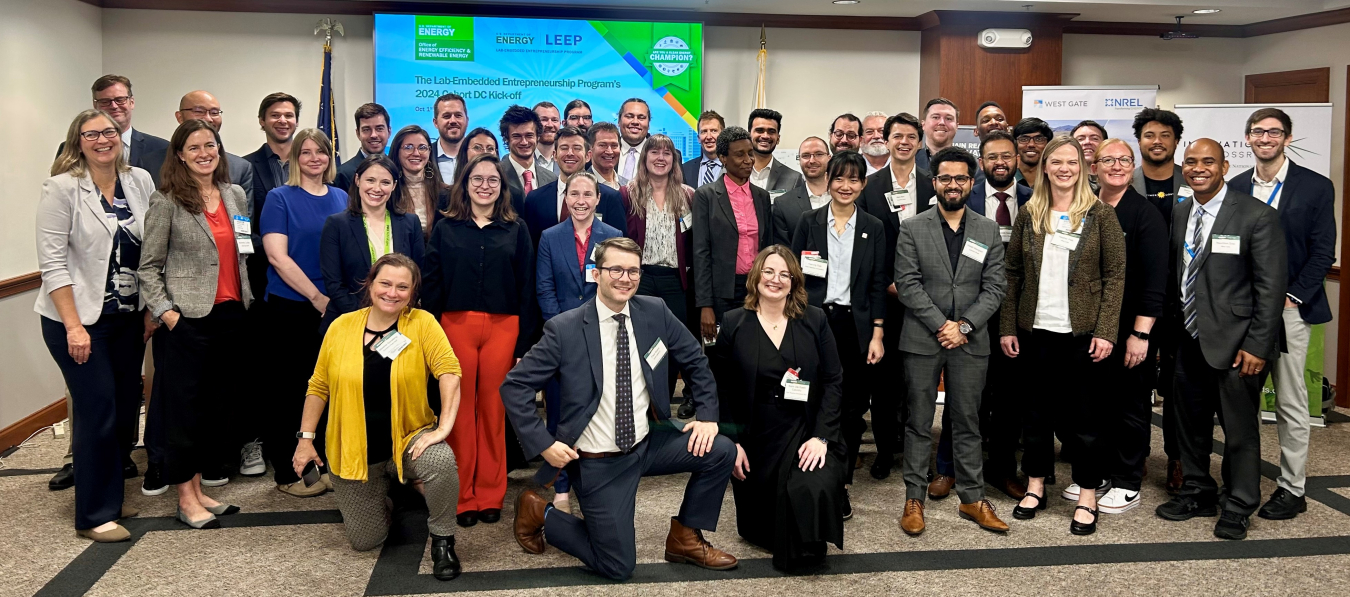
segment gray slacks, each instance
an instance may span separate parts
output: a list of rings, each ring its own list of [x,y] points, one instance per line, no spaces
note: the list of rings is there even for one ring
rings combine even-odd
[[[1311,426],[1308,405],[1308,391],[1305,375],[1305,368],[1312,326],[1303,320],[1297,307],[1283,309],[1283,322],[1288,352],[1282,353],[1272,371],[1276,392],[1277,431],[1281,450],[1280,466],[1281,472],[1277,482],[1278,486],[1298,496],[1304,495]]]
[[[397,483],[397,470],[392,459],[369,465],[368,478],[365,482],[343,479],[333,473],[334,494],[344,521],[344,531],[353,549],[360,551],[371,550],[385,541],[391,525],[392,509],[388,496],[391,481]],[[432,536],[453,536],[456,526],[455,517],[459,492],[459,481],[456,463],[452,450],[443,441],[429,447],[414,461],[406,452],[402,455],[405,481],[410,482],[421,479],[429,512],[428,527]],[[409,445],[422,436],[420,432]]]
[[[945,409],[949,410],[952,429],[942,431],[951,434],[956,475],[956,491],[962,503],[973,503],[984,499],[983,462],[979,421],[979,409],[990,357],[971,355],[959,347],[955,349],[941,349],[934,356],[903,352],[904,371],[908,392],[909,417],[906,423],[903,472],[907,499],[925,500],[927,496],[927,477],[933,445],[932,430],[935,415],[938,384],[945,369]]]

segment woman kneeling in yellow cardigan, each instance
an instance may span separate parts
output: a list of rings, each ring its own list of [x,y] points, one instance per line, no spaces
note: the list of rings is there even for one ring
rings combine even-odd
[[[445,441],[455,420],[460,398],[460,365],[440,325],[430,313],[409,306],[415,303],[422,277],[415,263],[403,254],[391,253],[377,259],[366,279],[362,309],[338,317],[326,333],[309,387],[293,465],[298,475],[312,462],[322,465],[313,445],[314,434],[325,407],[330,407],[326,431],[327,453],[339,510],[343,516],[345,532],[354,550],[371,550],[386,539],[391,522],[390,506],[386,499],[391,478],[401,483],[416,481],[428,503],[434,577],[447,581],[459,576],[462,567],[454,550],[455,511],[458,498],[458,477],[454,456]],[[442,404],[439,420],[427,405],[427,375],[438,379]]]

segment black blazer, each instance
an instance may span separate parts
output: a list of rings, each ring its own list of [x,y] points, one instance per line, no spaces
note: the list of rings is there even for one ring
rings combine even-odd
[[[325,286],[324,292],[330,301],[323,318],[320,329],[321,335],[339,315],[355,311],[359,308],[363,284],[371,268],[371,253],[362,215],[353,214],[345,210],[328,217],[323,226],[321,238],[320,264]],[[392,247],[394,252],[406,255],[422,268],[425,244],[419,220],[416,215],[391,213]]]
[[[704,158],[701,153],[692,159],[686,161],[681,164],[681,168],[683,179],[683,183],[696,189],[699,183],[698,177],[702,161]]]
[[[773,226],[773,243],[791,246],[794,233],[802,216],[813,209],[809,197],[809,190],[807,185],[803,182],[776,199],[771,210]]]
[[[352,158],[338,166],[336,177],[331,185],[351,194],[349,190],[354,180],[356,171],[358,167],[364,160],[366,156],[358,150],[357,154]]]
[[[276,180],[270,166],[270,158],[275,155],[265,142],[259,149],[242,157],[253,166],[253,184],[251,213],[252,233],[255,256],[248,260],[248,269],[251,287],[256,296],[266,296],[268,262],[262,242],[260,231],[261,214],[265,206],[267,195],[272,189],[285,184],[286,180]]]
[[[562,222],[557,213],[557,190],[560,180],[556,180],[532,191],[524,200],[521,215],[530,230],[532,245],[537,249],[541,235],[546,230]],[[604,185],[599,186],[599,202],[596,208],[598,219],[604,223],[620,231],[620,236],[627,236],[627,212],[618,191]]]
[[[1334,216],[1334,188],[1331,180],[1290,160],[1286,181],[1281,189],[1278,208],[1280,222],[1283,227],[1288,251],[1288,293],[1300,301],[1299,309],[1301,317],[1309,324],[1319,324],[1331,321],[1332,315],[1324,288],[1324,280],[1335,260],[1335,247],[1337,232]],[[1235,176],[1229,183],[1234,190],[1248,195],[1252,195],[1254,168]]]
[[[886,259],[885,230],[880,220],[858,208],[853,240],[853,251],[850,263],[850,303],[860,349],[865,356],[873,334],[873,320],[885,320],[886,312],[885,305],[886,289],[892,279],[884,270]],[[828,221],[830,205],[826,205],[802,216],[793,234],[792,251],[799,256],[804,251],[818,251],[821,257],[828,258],[829,250]],[[819,307],[823,306],[827,290],[827,278],[805,276],[809,304]],[[840,275],[839,271],[828,271],[827,276]]]
[[[824,313],[820,308],[808,305],[803,316],[789,321],[784,338],[791,334],[793,351],[782,356],[789,366],[799,369],[799,379],[811,382],[808,399],[808,418],[806,427],[811,436],[825,439],[832,449],[843,444],[840,423],[842,416],[842,368],[833,336]],[[738,442],[738,434],[750,420],[751,407],[755,396],[760,343],[752,326],[760,326],[755,313],[738,307],[725,313],[716,343],[709,347],[709,359],[717,384],[723,433]]]
[[[894,189],[893,179],[890,164],[867,177],[860,204],[866,212],[881,220],[885,227],[886,236],[887,256],[885,265],[889,284],[894,272],[894,253],[899,233],[899,216],[892,212],[886,195]],[[930,173],[916,166],[916,214],[930,209],[934,203],[935,196]]]
[[[736,257],[739,233],[723,175],[716,181],[698,189],[693,197],[693,259],[692,268],[695,284],[695,307],[712,307],[714,299],[730,299],[734,297]],[[768,192],[753,185],[749,186],[758,222],[759,251],[772,243],[770,215],[771,205]]]

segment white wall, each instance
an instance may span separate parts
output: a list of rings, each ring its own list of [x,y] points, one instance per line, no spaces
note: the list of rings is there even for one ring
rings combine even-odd
[[[1166,41],[1155,37],[1135,36],[1081,35],[1064,35],[1062,85],[1159,85],[1158,104],[1169,109],[1177,104],[1204,103],[1241,103],[1243,99],[1243,79],[1246,49],[1251,40],[1220,38]]]
[[[0,222],[0,280],[37,270],[34,232],[35,210],[42,181],[46,179],[56,150],[76,112],[91,107],[90,85],[102,72],[100,9],[75,0],[0,0],[0,111],[8,117],[9,137],[19,142],[0,145],[0,208],[5,215]],[[0,364],[0,429],[60,399],[63,385],[39,333],[38,317],[32,310],[36,290],[0,300]]]

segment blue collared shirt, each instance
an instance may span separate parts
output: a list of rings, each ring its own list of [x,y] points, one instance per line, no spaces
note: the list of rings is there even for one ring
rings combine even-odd
[[[858,210],[856,206],[846,225],[842,234],[836,234],[836,218],[832,211],[827,212],[828,271],[827,276],[827,287],[824,304],[851,305],[850,293],[851,283],[851,263]]]

